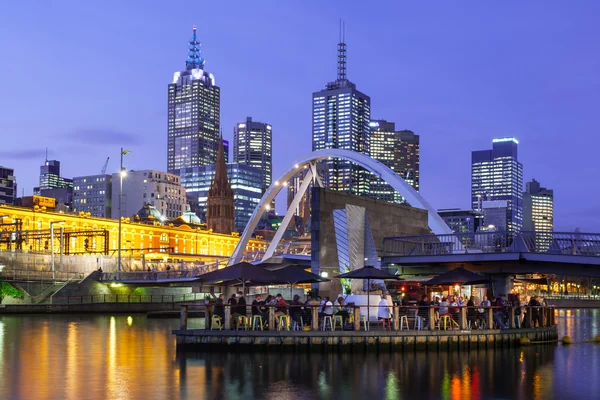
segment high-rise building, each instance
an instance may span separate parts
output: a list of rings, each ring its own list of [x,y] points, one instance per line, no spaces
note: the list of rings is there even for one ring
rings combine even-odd
[[[14,169],[4,167],[0,165],[0,204],[7,205],[14,205],[15,198],[17,197],[17,190],[16,179],[14,175]]]
[[[523,216],[522,192],[523,184],[523,166],[518,160],[517,150],[518,142],[515,138],[499,138],[493,140],[493,148],[490,150],[472,151],[471,183],[471,198],[473,210],[481,210],[481,201],[488,201],[503,200],[507,202],[506,211],[506,229],[510,231],[521,231]]]
[[[235,222],[234,209],[234,194],[230,183],[228,179],[224,154],[224,150],[222,142],[220,142],[217,160],[215,167],[215,175],[208,193],[206,207],[206,218],[207,228],[215,233],[230,234],[234,231]]]
[[[83,176],[73,178],[73,212],[89,212],[94,217],[111,218],[112,214],[112,175],[106,174]]]
[[[122,217],[130,217],[137,213],[144,205],[148,204],[155,207],[164,219],[173,219],[181,215],[187,210],[186,203],[186,193],[185,189],[181,184],[179,175],[153,170],[140,170],[138,171],[127,171],[126,175],[123,177],[121,209],[120,213]],[[119,173],[112,174],[112,219],[119,219],[119,187],[121,178]]]
[[[294,214],[302,220],[300,225],[297,220],[293,223],[300,226],[297,227],[298,234],[301,236],[310,232],[310,196],[311,196],[314,179],[309,186],[297,205],[294,210]],[[291,206],[293,201],[304,181],[306,175],[307,167],[303,168],[287,182],[287,204],[288,208]],[[320,163],[316,165],[316,171],[323,182],[326,179],[327,171],[326,165]]]
[[[542,187],[538,181],[532,178],[532,181],[526,183],[526,189],[523,195],[523,231],[548,232],[554,231],[554,217],[553,190]]]
[[[458,234],[465,233],[475,233],[481,225],[482,221],[482,215],[480,212],[473,210],[449,209],[439,209],[438,212],[439,215],[453,232]]]
[[[60,172],[60,161],[56,160],[46,160],[44,164],[40,168],[39,187],[34,188],[34,192],[39,195],[42,191],[52,189],[67,188],[72,190],[73,184],[73,180],[71,179],[61,177]]]
[[[481,202],[483,219],[482,230],[508,231],[509,204],[507,200],[486,200]]]
[[[173,82],[168,86],[168,140],[167,163],[168,172],[172,172],[177,169],[215,164],[220,140],[220,88],[216,86],[214,76],[204,69],[205,60],[201,57],[200,44],[196,35],[196,29],[194,25],[192,38],[188,43],[188,56],[185,70],[174,74]]]
[[[271,184],[272,178],[272,128],[270,124],[253,121],[251,117],[247,117],[245,122],[237,123],[234,129],[233,158],[234,163],[246,164],[261,170],[262,174],[262,183],[261,188],[264,193]]]
[[[262,175],[261,171],[248,165],[237,163],[229,163],[226,167],[229,182],[233,191],[234,201],[234,209],[235,231],[242,232],[249,221],[262,196],[261,184],[262,180]],[[208,194],[210,188],[215,177],[215,165],[210,166],[194,167],[177,170],[176,173],[180,175],[182,184],[186,189],[188,200],[193,210],[202,220],[206,221],[206,210]]]
[[[313,93],[312,100],[312,121],[313,151],[330,148],[350,150],[365,154],[370,156],[370,129],[369,125],[371,116],[370,97],[356,89],[356,85],[347,79],[346,72],[346,45],[342,34],[338,46],[338,64],[337,79],[327,84],[325,90]],[[357,165],[345,160],[333,159],[325,161],[328,169],[327,187],[331,189],[338,190],[358,195],[367,195],[370,189],[370,174],[365,170]]]
[[[419,191],[419,176],[420,154],[419,136],[408,130],[396,131],[394,123],[383,120],[375,120],[370,123],[371,130],[370,149],[371,157],[379,161],[393,170],[404,179],[417,191]],[[372,174],[370,196],[377,199],[397,203],[404,203],[404,198],[388,184]]]
[[[222,142],[224,149],[225,162],[228,164],[230,159],[229,158],[229,141],[222,139]]]

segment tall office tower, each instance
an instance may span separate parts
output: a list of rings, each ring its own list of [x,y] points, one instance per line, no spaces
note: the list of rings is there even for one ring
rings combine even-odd
[[[522,189],[523,185],[523,166],[518,161],[517,151],[518,141],[513,138],[499,138],[493,140],[493,148],[490,150],[472,151],[471,183],[471,199],[473,209],[481,211],[481,201],[488,201],[503,200],[507,201],[506,211],[507,215],[505,228],[509,231],[521,231],[523,219]]]
[[[417,191],[419,191],[419,176],[420,154],[419,136],[408,130],[396,131],[394,123],[383,120],[375,120],[370,123],[371,130],[370,149],[371,157],[379,161],[393,170],[404,179]],[[370,196],[376,199],[397,203],[405,203],[404,198],[389,185],[376,176],[372,175]]]
[[[474,210],[448,209],[438,209],[438,214],[453,232],[458,234],[467,233],[475,233],[481,226],[482,219],[483,217],[481,213]]]
[[[0,165],[0,204],[9,205],[13,205],[15,200],[17,196],[17,190],[16,179],[14,175],[14,169],[4,167]],[[0,219],[0,223],[2,222]]]
[[[338,48],[338,64],[337,79],[327,84],[325,90],[313,93],[313,122],[312,126],[313,136],[313,151],[331,148],[351,150],[368,155],[370,154],[370,97],[356,89],[356,85],[348,80],[346,74],[346,46],[343,33],[341,33]],[[360,195],[368,195],[370,183],[370,174],[362,168],[348,161],[337,159],[332,159],[325,162],[328,167],[328,175],[327,184],[328,188]]]
[[[89,212],[91,216],[105,218],[111,218],[112,214],[112,175],[106,174],[76,177],[73,178],[74,185],[73,192],[73,212]]]
[[[228,164],[229,164],[229,141],[222,139],[222,141],[224,149],[225,162]]]
[[[552,232],[554,228],[553,199],[553,190],[541,187],[539,182],[532,178],[532,181],[526,183],[526,189],[523,195],[523,231],[548,232]]]
[[[300,200],[294,211],[294,215],[301,218],[302,222],[302,226],[299,226],[298,232],[300,236],[310,233],[310,209],[312,188],[314,187],[314,177],[313,180]],[[289,208],[300,189],[305,179],[307,168],[305,167],[293,176],[287,183],[287,207]],[[325,181],[327,173],[327,166],[319,162],[316,167],[316,171],[322,181]]]
[[[234,207],[234,194],[227,175],[227,168],[224,155],[224,149],[221,141],[218,150],[218,156],[215,168],[215,176],[211,186],[208,192],[206,207],[206,217],[207,227],[215,233],[230,234],[234,231],[235,222]]]
[[[252,117],[247,117],[245,122],[239,123],[234,127],[233,159],[234,163],[246,164],[261,170],[262,174],[262,183],[261,187],[263,194],[271,184],[272,178],[272,129],[271,125],[265,123],[252,121]]]
[[[68,188],[72,189],[73,185],[73,180],[71,179],[64,178],[60,176],[60,162],[57,160],[48,160],[46,159],[45,163],[40,168],[39,187],[35,188],[36,194],[41,194],[41,191],[53,189]]]
[[[147,204],[155,207],[164,219],[173,219],[180,216],[187,210],[186,203],[186,193],[185,189],[181,184],[181,180],[178,175],[154,170],[140,170],[136,171],[127,171],[125,178],[123,176],[121,210],[120,215],[123,217],[131,217],[135,214]],[[112,174],[112,204],[111,213],[113,219],[119,219],[119,187],[121,177],[119,173]]]
[[[188,57],[185,70],[174,74],[173,82],[168,86],[168,139],[167,164],[168,172],[172,172],[177,169],[215,164],[217,157],[217,151],[220,140],[220,88],[215,85],[215,80],[213,75],[204,70],[205,61],[200,54],[200,43],[197,39],[195,25],[192,38],[188,43]]]

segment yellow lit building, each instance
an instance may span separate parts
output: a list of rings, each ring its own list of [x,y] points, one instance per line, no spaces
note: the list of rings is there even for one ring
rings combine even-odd
[[[91,217],[87,214],[68,214],[60,212],[48,211],[45,207],[35,206],[31,208],[7,206],[0,206],[0,250],[19,249],[24,252],[49,253],[53,248],[55,253],[69,255],[102,254],[116,257],[118,246],[118,220]],[[182,259],[202,258],[200,256],[229,257],[240,239],[238,234],[217,234],[193,224],[183,224],[177,227],[172,224],[163,225],[158,222],[145,223],[132,221],[125,217],[122,222],[122,241],[121,246],[124,257],[138,259],[152,255],[177,255]],[[264,251],[269,243],[264,241],[252,239],[247,246],[248,252]],[[50,233],[51,224],[54,232],[52,245]]]

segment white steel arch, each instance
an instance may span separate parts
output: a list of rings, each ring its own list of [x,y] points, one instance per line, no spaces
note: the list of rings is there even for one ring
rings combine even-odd
[[[337,158],[350,161],[361,166],[380,178],[391,186],[406,199],[409,204],[414,207],[428,210],[428,224],[433,233],[437,235],[453,233],[433,207],[401,177],[388,167],[366,155],[349,150],[335,149],[325,149],[312,152],[299,159],[269,187],[261,199],[242,235],[229,261],[229,266],[242,260],[244,250],[264,212],[282,188],[286,187],[288,181],[302,169],[307,169],[302,186],[294,198],[294,202],[290,206],[282,223],[267,250],[263,259],[267,259],[272,256],[292,216],[295,207],[308,187],[310,182],[314,177],[318,184],[322,186],[315,167],[315,163],[324,159]]]

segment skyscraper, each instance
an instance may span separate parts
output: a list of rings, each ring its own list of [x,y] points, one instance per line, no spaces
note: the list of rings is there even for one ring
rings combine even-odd
[[[272,129],[271,125],[265,123],[253,121],[251,117],[247,117],[245,122],[239,123],[234,127],[233,159],[234,163],[246,164],[261,170],[262,176],[262,182],[261,189],[264,193],[271,184],[272,176]]]
[[[510,231],[521,231],[523,216],[522,190],[523,184],[523,166],[518,161],[517,151],[518,141],[513,138],[499,138],[493,140],[493,148],[490,150],[472,151],[471,183],[471,199],[473,209],[481,211],[481,204],[482,200],[492,201],[499,200],[507,201],[506,211],[507,215],[506,222],[506,229]]]
[[[56,160],[48,160],[46,159],[45,163],[40,168],[39,187],[34,189],[39,194],[45,190],[64,188],[71,188],[72,190],[73,183],[72,179],[64,178],[60,176],[60,161]]]
[[[188,43],[188,56],[185,70],[174,74],[173,82],[168,86],[168,136],[167,167],[169,172],[182,168],[211,165],[216,162],[220,138],[220,88],[216,86],[214,76],[203,69],[205,61],[201,56],[200,43],[197,39],[195,25],[192,38]]]
[[[394,123],[383,120],[375,120],[370,123],[371,130],[370,149],[371,157],[379,161],[393,170],[404,179],[417,191],[419,191],[419,177],[420,155],[419,135],[409,130],[396,131]],[[372,175],[371,184],[370,196],[377,199],[397,203],[404,203],[404,198],[391,187],[376,176]]]
[[[338,46],[338,64],[337,79],[327,84],[325,90],[313,93],[313,122],[312,126],[313,138],[312,151],[330,148],[350,150],[370,155],[370,97],[356,89],[356,85],[348,80],[346,74],[346,46],[343,34],[340,34],[340,42]],[[370,174],[362,168],[348,161],[336,159],[325,161],[328,167],[328,175],[327,184],[330,189],[343,191],[359,195],[368,194],[369,188]]]
[[[553,199],[553,190],[542,187],[538,181],[532,178],[532,181],[526,183],[526,189],[523,195],[523,231],[548,232],[552,232],[554,228]]]
[[[208,193],[206,208],[206,217],[207,227],[216,233],[231,234],[234,230],[235,223],[234,208],[234,196],[233,191],[228,179],[223,146],[222,142],[219,142],[218,155],[215,170],[215,176]]]

